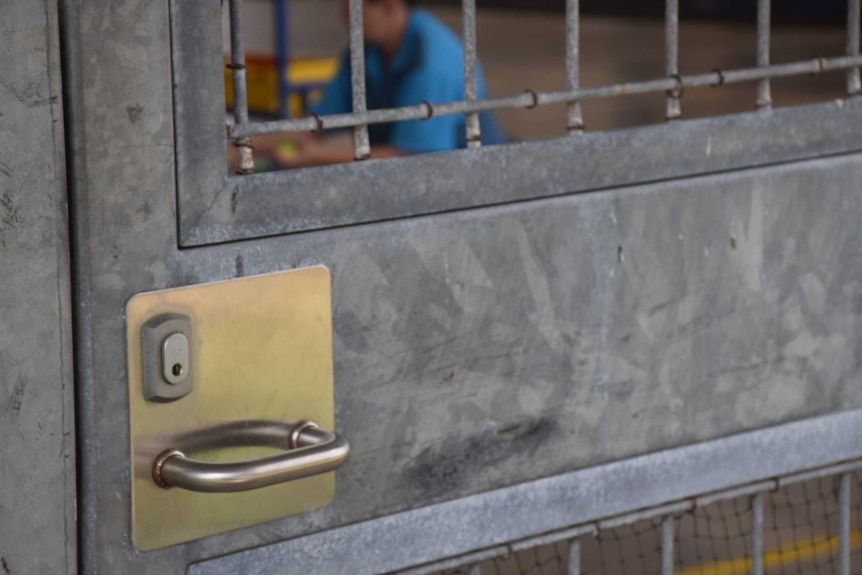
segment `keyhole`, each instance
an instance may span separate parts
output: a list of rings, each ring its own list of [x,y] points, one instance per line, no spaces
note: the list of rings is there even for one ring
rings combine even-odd
[[[183,371],[183,366],[178,363],[174,363],[172,367],[172,374],[176,377],[178,377],[182,375]]]

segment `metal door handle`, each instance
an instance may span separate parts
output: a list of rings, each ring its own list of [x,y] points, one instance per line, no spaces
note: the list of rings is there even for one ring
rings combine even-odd
[[[240,445],[276,446],[287,449],[283,453],[239,462],[213,463],[191,459],[177,448],[165,450],[153,461],[152,476],[155,483],[166,490],[173,487],[199,492],[217,493],[247,491],[324,473],[335,469],[347,458],[350,449],[347,441],[336,433],[320,429],[312,421],[301,421],[294,424],[262,421],[231,423],[191,434],[182,442],[188,449],[210,447],[234,447]]]

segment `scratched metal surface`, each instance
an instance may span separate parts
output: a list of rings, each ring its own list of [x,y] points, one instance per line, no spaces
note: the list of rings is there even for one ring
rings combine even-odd
[[[0,573],[7,575],[74,572],[76,568],[74,434],[73,422],[69,261],[66,224],[66,197],[56,2],[25,0],[0,0],[0,146]]]
[[[624,458],[774,424],[862,406],[857,389],[862,353],[862,302],[859,298],[862,157],[852,154],[785,165],[396,221],[178,250],[168,4],[138,0],[66,0],[67,85],[72,128],[77,282],[80,309],[78,372],[82,433],[81,548],[87,573],[182,573],[191,562]],[[150,553],[138,553],[130,543],[127,406],[122,307],[133,293],[316,264],[326,264],[333,272],[337,428],[351,440],[355,453],[339,472],[336,500],[324,510]],[[525,166],[542,169],[542,154],[526,149]]]

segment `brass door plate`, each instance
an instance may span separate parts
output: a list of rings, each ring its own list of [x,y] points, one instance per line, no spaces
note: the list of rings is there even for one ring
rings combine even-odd
[[[322,429],[334,429],[331,298],[330,275],[324,266],[136,295],[126,305],[127,324],[132,494],[132,539],[138,550],[148,551],[321,508],[331,503],[335,490],[335,475],[330,473],[251,491],[232,493],[199,493],[178,489],[161,489],[152,480],[152,462],[162,451],[171,448],[187,434],[229,422],[269,420],[288,422],[313,419]],[[194,371],[194,385],[188,395],[170,402],[147,401],[144,392],[141,331],[149,319],[165,314],[183,315],[191,319],[190,355]],[[259,447],[233,447],[194,454],[197,459],[218,462],[243,460],[272,453],[274,449]]]

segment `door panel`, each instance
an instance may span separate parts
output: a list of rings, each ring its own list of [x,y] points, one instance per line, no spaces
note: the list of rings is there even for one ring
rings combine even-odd
[[[3,39],[0,51],[0,458],[0,573],[60,573],[76,571],[75,496],[75,461],[69,257],[63,128],[60,82],[59,40],[56,2],[25,0],[0,0],[0,35]]]
[[[861,156],[852,154],[795,163],[421,217],[181,249],[179,245],[169,12],[167,2],[79,0],[66,3],[67,71],[74,159],[76,278],[81,310],[79,359],[83,565],[88,573],[181,573],[192,562],[629,457],[770,425],[862,406],[856,387],[862,358],[862,306],[858,297]],[[332,272],[336,429],[352,443],[352,456],[338,472],[335,500],[322,510],[148,553],[135,550],[128,535],[131,521],[125,305],[138,293],[315,265],[324,264]],[[520,150],[524,168],[540,165],[547,143]]]

